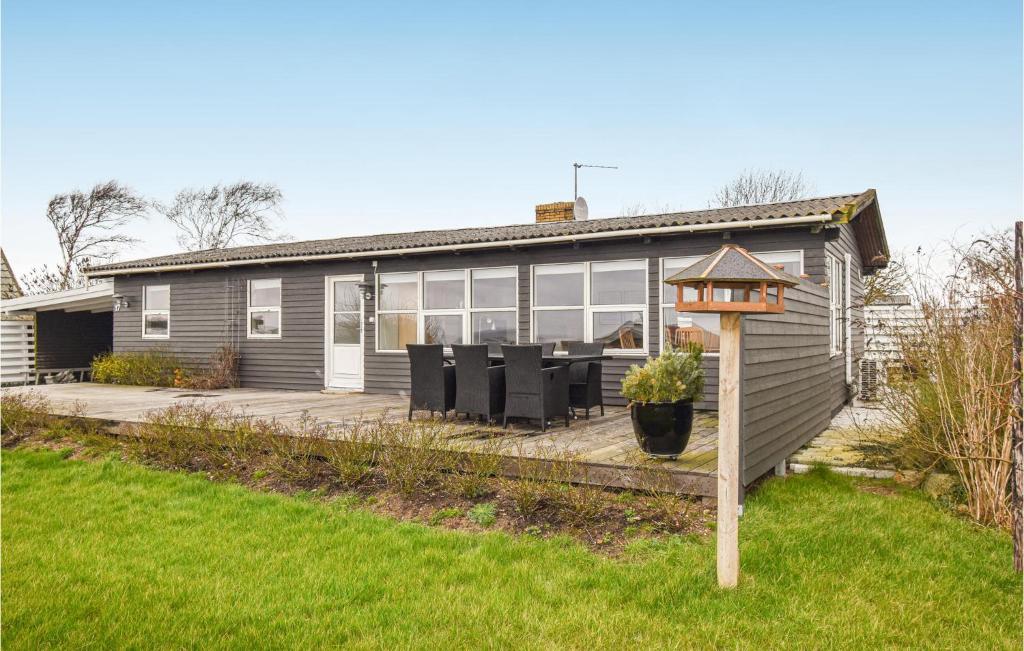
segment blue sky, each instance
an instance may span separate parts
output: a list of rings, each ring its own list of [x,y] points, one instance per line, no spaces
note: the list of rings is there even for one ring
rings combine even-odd
[[[820,196],[877,188],[893,249],[928,247],[952,236],[1020,219],[1022,191],[1021,2],[599,3],[512,3],[496,8],[483,3],[187,2],[59,2],[12,0],[2,6],[2,242],[17,273],[58,256],[44,213],[49,196],[114,178],[153,198],[168,200],[179,188],[246,179],[276,182],[285,194],[286,230],[297,239],[531,221],[534,203],[572,198],[572,161],[619,165],[618,171],[584,170],[580,185],[594,216],[612,216],[639,202],[651,208],[704,208],[717,187],[748,167],[801,170]],[[156,217],[132,229],[145,242],[122,255],[128,258],[175,251],[173,231]]]

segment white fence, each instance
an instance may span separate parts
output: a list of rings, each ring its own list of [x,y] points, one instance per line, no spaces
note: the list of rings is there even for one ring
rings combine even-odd
[[[0,384],[23,384],[28,382],[35,370],[34,357],[35,352],[33,320],[5,320],[0,321]]]
[[[887,369],[900,363],[901,359],[899,344],[900,336],[919,327],[923,316],[920,309],[910,304],[908,297],[904,302],[898,296],[896,301],[865,306],[865,353],[860,362],[860,398],[866,400],[870,400],[876,397],[878,385],[884,382]]]

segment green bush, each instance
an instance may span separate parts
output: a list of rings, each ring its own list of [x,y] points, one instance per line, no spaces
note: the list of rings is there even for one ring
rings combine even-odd
[[[182,375],[180,360],[162,349],[143,352],[107,353],[96,357],[92,363],[92,374],[94,382],[125,385],[175,387],[176,378]]]
[[[697,344],[692,344],[685,350],[671,347],[656,358],[649,358],[644,366],[632,365],[623,380],[621,394],[631,402],[643,403],[654,402],[675,402],[681,400],[698,401],[704,392],[704,372],[702,368],[703,348]]]

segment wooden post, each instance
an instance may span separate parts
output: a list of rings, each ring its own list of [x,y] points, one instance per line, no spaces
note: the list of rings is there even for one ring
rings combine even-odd
[[[739,568],[738,541],[738,508],[740,477],[740,440],[741,420],[740,405],[741,339],[740,332],[741,314],[721,312],[719,399],[718,409],[719,417],[718,464],[717,479],[717,576],[720,587],[730,588],[737,585]]]

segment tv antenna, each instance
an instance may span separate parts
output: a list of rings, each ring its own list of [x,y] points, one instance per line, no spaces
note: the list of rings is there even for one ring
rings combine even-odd
[[[573,163],[574,173],[574,200],[578,198],[578,172],[580,168],[589,168],[612,169],[618,169],[618,166],[595,165],[591,164],[583,164],[576,162]]]

